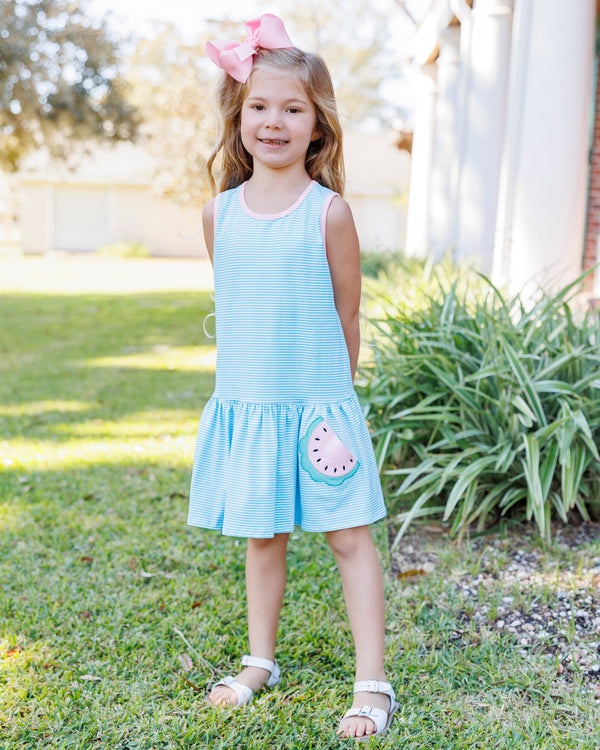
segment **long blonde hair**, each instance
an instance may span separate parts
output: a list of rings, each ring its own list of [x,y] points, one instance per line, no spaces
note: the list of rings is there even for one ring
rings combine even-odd
[[[320,56],[294,48],[276,49],[261,49],[256,52],[251,75],[245,85],[225,73],[217,90],[217,102],[223,125],[221,137],[207,164],[207,171],[212,190],[220,192],[237,186],[250,178],[253,172],[252,157],[243,146],[240,133],[242,105],[247,96],[252,75],[256,70],[267,67],[284,71],[288,75],[297,75],[315,108],[317,121],[316,128],[321,137],[311,142],[307,151],[305,163],[306,169],[311,178],[342,195],[344,190],[345,176],[342,147],[342,129],[337,110],[331,77],[324,61]],[[219,171],[215,180],[215,161],[220,154]]]

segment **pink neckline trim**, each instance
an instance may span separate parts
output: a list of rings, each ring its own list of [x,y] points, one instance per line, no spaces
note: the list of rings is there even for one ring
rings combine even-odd
[[[239,195],[241,205],[246,214],[253,218],[267,220],[281,218],[293,212],[302,202],[311,190],[317,183],[313,180],[296,200],[294,204],[281,212],[272,214],[260,214],[255,212],[250,209],[246,202],[245,193],[247,182],[243,182]]]

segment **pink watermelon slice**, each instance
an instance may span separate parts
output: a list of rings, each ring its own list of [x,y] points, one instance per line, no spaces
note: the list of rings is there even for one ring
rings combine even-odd
[[[359,463],[345,446],[341,442],[325,420],[318,416],[311,424],[299,444],[301,464],[314,480],[335,486],[340,484],[352,476],[358,469]]]

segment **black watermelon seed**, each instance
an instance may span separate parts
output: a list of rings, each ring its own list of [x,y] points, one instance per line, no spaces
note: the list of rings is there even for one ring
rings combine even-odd
[[[323,459],[319,458],[318,457],[317,462],[319,462]]]
[[[337,471],[337,467],[334,468],[334,473],[338,472]]]

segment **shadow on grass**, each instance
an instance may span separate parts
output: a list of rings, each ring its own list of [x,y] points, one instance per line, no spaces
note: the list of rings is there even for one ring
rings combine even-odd
[[[214,305],[208,293],[157,293],[126,296],[86,295],[82,296],[6,295],[0,299],[0,318],[3,323],[0,335],[0,434],[9,439],[23,436],[30,440],[60,441],[84,434],[87,425],[90,434],[102,435],[97,426],[103,421],[124,423],[120,436],[126,435],[127,418],[135,414],[157,412],[173,413],[174,419],[185,412],[199,416],[203,405],[212,391],[214,339],[206,339],[202,324]]]

